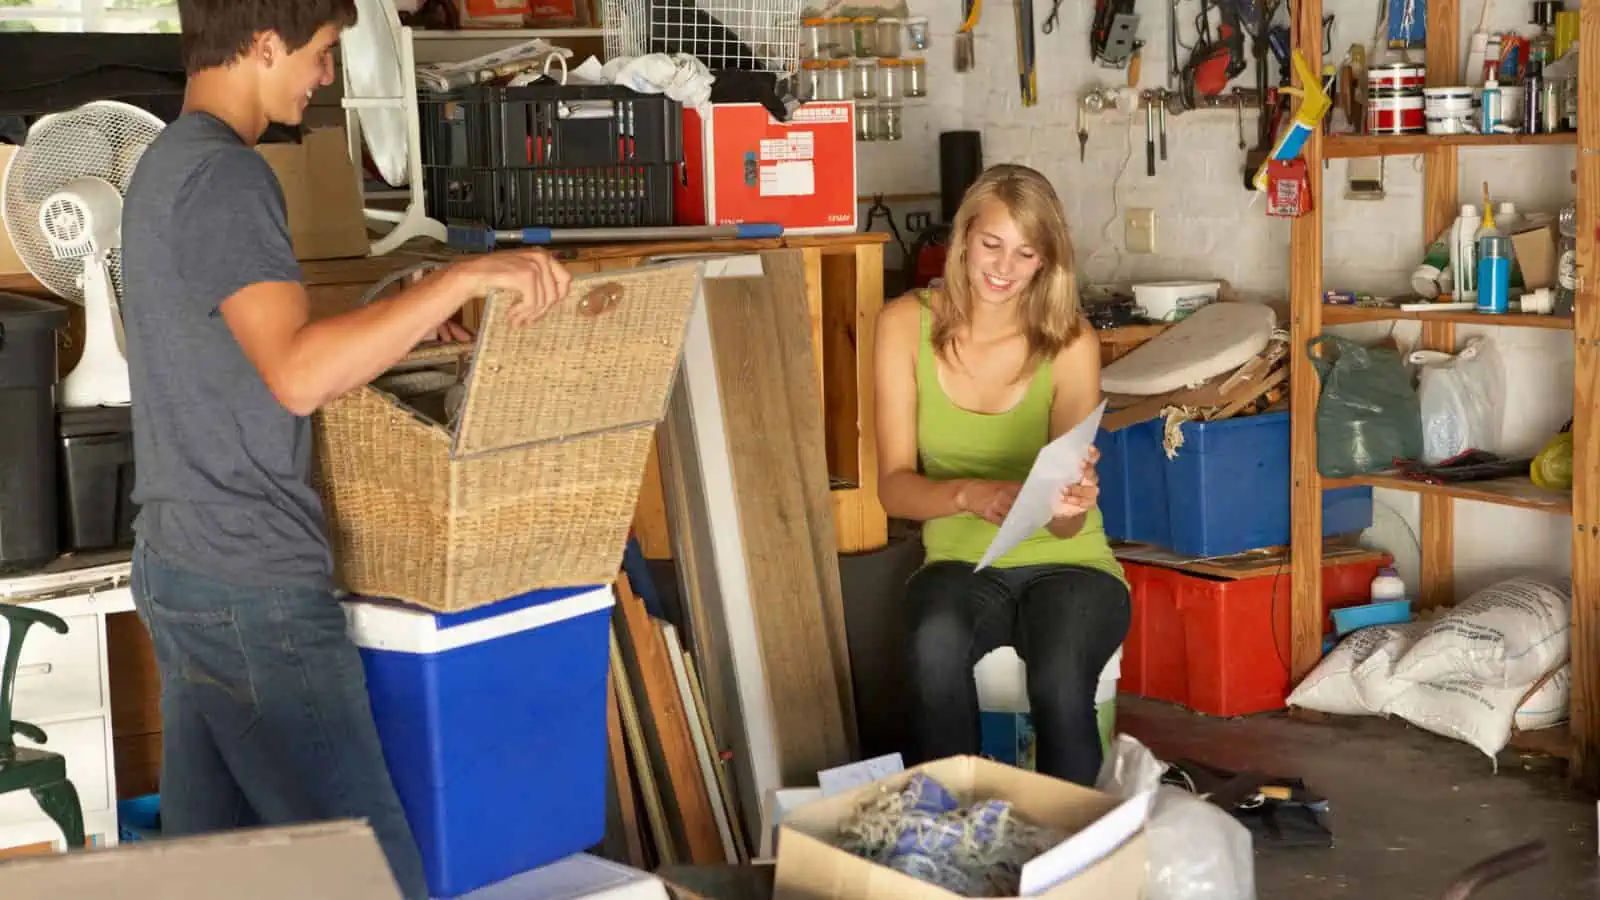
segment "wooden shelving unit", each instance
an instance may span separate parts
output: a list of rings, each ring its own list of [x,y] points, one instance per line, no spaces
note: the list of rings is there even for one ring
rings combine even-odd
[[[1575,132],[1543,135],[1464,134],[1460,135],[1332,135],[1325,138],[1323,159],[1415,155],[1446,147],[1490,147],[1572,145],[1578,141]]]
[[[1320,382],[1303,351],[1292,354],[1292,484],[1293,678],[1303,678],[1320,660],[1323,618],[1321,607],[1322,490],[1355,483],[1418,492],[1421,503],[1421,606],[1430,607],[1454,602],[1453,501],[1468,500],[1572,516],[1573,593],[1571,722],[1566,728],[1516,735],[1512,745],[1567,758],[1572,779],[1589,790],[1600,790],[1600,535],[1600,434],[1594,406],[1600,398],[1600,304],[1595,285],[1600,186],[1600,117],[1581,112],[1576,135],[1313,136],[1305,146],[1312,195],[1320,205],[1323,196],[1323,163],[1326,159],[1418,154],[1423,158],[1425,240],[1431,240],[1453,222],[1459,205],[1458,153],[1464,148],[1577,145],[1578,287],[1576,319],[1524,315],[1486,316],[1464,312],[1417,313],[1323,304],[1323,224],[1319,210],[1293,221],[1290,293],[1292,346],[1302,348],[1327,325],[1409,318],[1422,322],[1421,347],[1454,351],[1457,323],[1573,330],[1575,343],[1574,490],[1569,494],[1538,489],[1525,477],[1440,487],[1382,474],[1324,483],[1317,470],[1315,416]],[[1460,80],[1462,35],[1460,0],[1433,0],[1428,4],[1426,61],[1429,85],[1449,86]],[[1295,45],[1316,72],[1321,70],[1323,0],[1301,0],[1296,10]],[[1600,0],[1583,0],[1580,43],[1600,47]],[[1600,53],[1584,54],[1579,77],[1591,87],[1600,79]]]

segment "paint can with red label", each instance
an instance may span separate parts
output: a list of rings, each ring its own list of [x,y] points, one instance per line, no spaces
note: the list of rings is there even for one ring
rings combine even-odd
[[[1407,92],[1387,90],[1369,94],[1367,109],[1367,133],[1374,135],[1422,134],[1426,129],[1427,122],[1424,109],[1424,98],[1419,90]]]

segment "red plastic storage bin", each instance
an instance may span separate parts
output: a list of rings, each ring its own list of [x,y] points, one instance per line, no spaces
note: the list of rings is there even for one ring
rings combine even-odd
[[[1124,652],[1120,689],[1129,694],[1176,703],[1211,716],[1238,716],[1284,708],[1289,686],[1289,662],[1291,651],[1291,584],[1288,567],[1258,576],[1227,580],[1154,565],[1123,562],[1132,588],[1132,621]],[[1323,611],[1367,603],[1371,581],[1387,559],[1370,557],[1350,562],[1330,561],[1323,570]]]

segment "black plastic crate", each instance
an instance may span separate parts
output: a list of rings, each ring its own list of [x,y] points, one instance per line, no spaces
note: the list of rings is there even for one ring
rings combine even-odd
[[[451,225],[479,225],[491,228],[660,226],[673,224],[673,188],[682,160],[682,108],[676,101],[615,86],[567,86],[545,84],[520,87],[475,87],[418,97],[426,209],[430,217]]]

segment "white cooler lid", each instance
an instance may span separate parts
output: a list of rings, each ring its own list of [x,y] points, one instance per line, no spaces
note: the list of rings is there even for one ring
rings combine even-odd
[[[346,598],[343,603],[350,638],[360,648],[427,655],[496,639],[611,608],[616,598],[610,585],[590,588],[541,591],[460,613],[441,614],[380,600]]]

